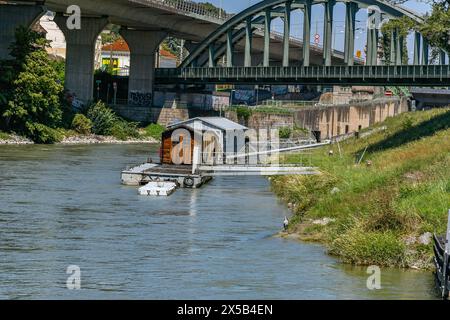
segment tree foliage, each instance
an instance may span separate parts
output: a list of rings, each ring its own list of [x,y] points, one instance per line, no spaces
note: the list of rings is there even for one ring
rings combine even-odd
[[[16,41],[11,47],[11,55],[14,59],[7,68],[10,72],[7,79],[2,79],[8,83],[9,92],[6,99],[7,103],[3,105],[1,112],[8,129],[21,133],[39,143],[51,143],[59,139],[59,134],[55,129],[61,124],[62,114],[60,100],[64,87],[56,81],[58,76],[45,50],[49,43],[42,34],[20,26],[16,31]]]
[[[383,36],[382,42],[384,54],[387,61],[389,61],[390,46],[391,32],[396,30],[399,36],[402,36],[406,42],[406,37],[410,31],[415,31],[421,33],[423,37],[427,39],[430,46],[440,48],[450,53],[450,0],[437,0],[432,2],[432,10],[430,15],[426,15],[424,19],[424,23],[420,24],[410,18],[405,16],[397,19],[393,19],[383,25],[381,29]],[[436,52],[432,51],[432,56],[436,56]],[[405,42],[403,45],[405,50]]]
[[[432,11],[431,15],[427,17],[425,23],[420,26],[419,30],[423,36],[427,38],[431,46],[435,46],[445,50],[445,51],[450,52],[450,1],[442,1],[434,2],[432,7]]]

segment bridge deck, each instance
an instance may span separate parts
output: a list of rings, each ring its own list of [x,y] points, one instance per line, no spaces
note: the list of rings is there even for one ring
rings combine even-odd
[[[156,84],[173,84],[177,83],[186,84],[222,83],[227,84],[311,84],[322,85],[326,84],[333,85],[395,85],[418,86],[450,86],[450,65],[401,65],[397,66],[336,66],[282,67],[233,67],[227,68],[223,67],[207,68],[172,68],[156,70]]]

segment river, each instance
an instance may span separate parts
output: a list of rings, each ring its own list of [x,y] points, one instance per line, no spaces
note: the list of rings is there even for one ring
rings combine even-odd
[[[268,180],[260,177],[227,177],[215,179],[199,190],[180,189],[169,198],[138,197],[136,187],[128,187],[120,185],[120,171],[128,165],[141,162],[150,155],[156,156],[158,147],[146,145],[45,146],[33,145],[29,146],[0,146],[0,299],[302,299],[435,299],[432,273],[384,268],[381,273],[381,290],[368,290],[366,268],[346,266],[326,254],[324,246],[273,237],[280,229],[285,215],[289,215],[289,211],[270,191]],[[66,286],[68,265],[77,265],[81,272],[81,290],[69,290]]]

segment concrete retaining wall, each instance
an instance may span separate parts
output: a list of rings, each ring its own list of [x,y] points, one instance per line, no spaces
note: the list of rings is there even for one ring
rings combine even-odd
[[[150,122],[154,123],[158,123],[165,126],[173,122],[186,120],[190,118],[189,113],[187,109],[160,108],[154,108],[134,106],[116,105],[111,108],[119,115],[127,119],[145,124]]]
[[[187,120],[190,118],[189,113],[187,109],[182,109],[162,108],[152,108],[152,122],[155,122],[164,126],[166,126],[170,124],[175,122]]]
[[[247,120],[242,118],[238,119],[238,117],[235,111],[227,111],[224,116],[231,120],[239,123],[248,127],[252,129],[267,128],[272,129],[284,127],[288,127],[293,128],[294,124],[294,118],[293,114],[273,114],[254,112]]]
[[[154,97],[153,106],[162,108],[163,107],[168,107],[179,106],[193,108],[208,111],[218,111],[222,108],[223,109],[230,105],[230,98],[229,93],[216,92],[212,93],[187,93],[165,92],[155,92]]]
[[[407,99],[393,98],[385,98],[366,102],[362,102],[355,104],[337,106],[317,107],[307,108],[294,112],[294,121],[297,126],[308,129],[312,131],[320,131],[321,135],[321,139],[326,139],[335,136],[351,132],[355,132],[379,122],[384,121],[387,117],[391,117],[399,114],[408,111],[408,103]]]

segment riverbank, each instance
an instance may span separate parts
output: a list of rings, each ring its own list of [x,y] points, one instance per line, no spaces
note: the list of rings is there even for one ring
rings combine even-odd
[[[360,139],[353,138],[338,145],[330,146],[313,151],[311,155],[311,163],[320,169],[321,175],[311,177],[301,176],[278,177],[271,179],[273,190],[286,202],[293,212],[289,230],[281,236],[323,243],[330,254],[339,257],[343,262],[359,265],[372,265],[427,269],[432,268],[432,249],[431,236],[432,232],[445,233],[447,213],[450,203],[450,108],[403,114],[389,119],[371,128],[386,126],[386,129]],[[295,154],[282,159],[288,163],[299,163],[305,155]],[[329,155],[330,147],[333,151],[333,156]]]
[[[128,138],[125,140],[121,140],[116,138],[112,136],[105,136],[92,134],[86,135],[77,134],[73,135],[64,136],[64,137],[61,141],[56,143],[57,144],[67,145],[90,144],[124,144],[147,143],[159,143],[159,140],[148,136],[142,136],[139,138]],[[0,145],[26,145],[35,144],[32,140],[25,137],[14,134],[7,134],[0,131]]]

